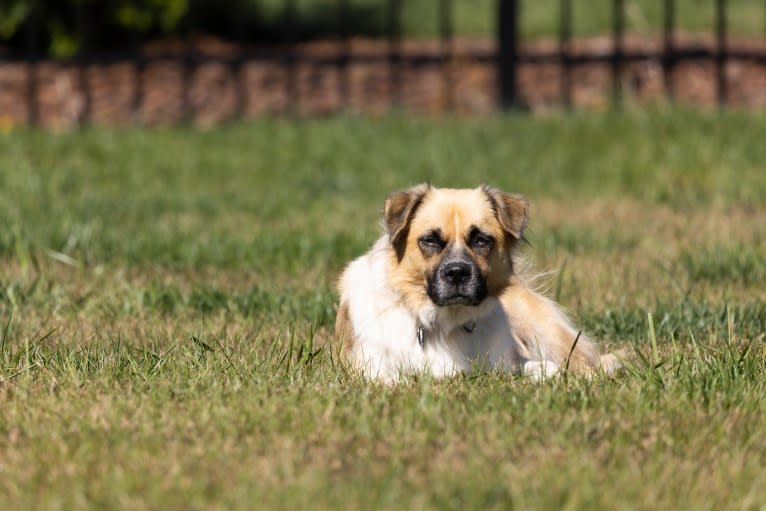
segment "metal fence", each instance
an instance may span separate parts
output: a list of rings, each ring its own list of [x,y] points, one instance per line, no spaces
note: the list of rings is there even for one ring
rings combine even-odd
[[[337,110],[349,107],[350,67],[355,62],[372,62],[387,66],[387,100],[389,105],[400,105],[405,94],[406,78],[402,70],[426,66],[438,66],[448,109],[454,104],[455,77],[450,64],[455,57],[454,0],[434,0],[438,7],[438,43],[435,51],[403,51],[402,18],[402,0],[382,0],[386,18],[383,52],[360,55],[350,51],[349,10],[348,0],[338,0],[335,9],[337,30],[333,37],[335,52],[314,54],[298,51],[300,40],[299,28],[288,21],[295,19],[297,0],[283,0],[287,22],[282,43],[275,45],[236,44],[239,36],[234,35],[235,50],[224,54],[201,53],[196,50],[189,33],[182,27],[177,35],[183,43],[180,49],[148,53],[137,44],[132,49],[104,51],[89,44],[88,32],[97,19],[93,19],[84,1],[77,13],[79,48],[75,57],[57,60],[76,68],[77,84],[83,99],[77,114],[77,123],[91,122],[92,91],[87,72],[92,66],[125,63],[131,64],[133,85],[130,107],[140,123],[139,111],[148,91],[142,76],[146,67],[157,61],[174,62],[182,68],[181,119],[190,120],[194,114],[190,94],[190,81],[197,68],[206,63],[214,62],[226,68],[236,84],[236,98],[229,115],[234,118],[242,115],[251,92],[242,76],[242,70],[248,63],[262,61],[277,63],[284,70],[282,83],[285,93],[284,111],[290,111],[308,92],[298,87],[298,69],[303,63],[318,64],[334,68],[337,74]],[[495,67],[496,108],[511,109],[524,106],[524,98],[519,86],[519,68],[525,65],[554,64],[560,68],[558,75],[559,101],[563,106],[573,105],[573,74],[578,67],[596,63],[607,66],[610,70],[611,98],[618,105],[622,98],[621,79],[625,66],[642,61],[655,61],[661,63],[665,93],[669,99],[674,97],[673,72],[679,64],[690,61],[708,61],[714,63],[716,100],[721,105],[728,103],[726,66],[729,61],[746,61],[766,67],[766,49],[730,49],[727,44],[727,1],[709,0],[715,4],[714,47],[680,47],[675,44],[676,24],[676,1],[660,0],[665,7],[661,46],[655,50],[629,50],[626,46],[625,0],[612,0],[611,50],[607,52],[573,51],[573,13],[575,6],[573,0],[558,0],[558,13],[552,12],[558,19],[558,44],[554,50],[526,49],[520,37],[520,13],[524,3],[520,0],[497,0],[495,12],[496,22],[495,44],[490,47],[463,50],[461,57]],[[15,63],[25,66],[26,123],[37,124],[40,117],[40,64],[51,61],[40,46],[40,35],[45,14],[33,9],[29,14],[23,50],[0,53],[0,63]]]
[[[519,103],[519,95],[516,70],[521,63],[536,63],[553,62],[561,65],[561,96],[563,105],[572,105],[571,80],[573,67],[590,63],[608,63],[610,67],[613,98],[617,103],[622,99],[620,74],[626,64],[639,61],[660,61],[663,69],[663,78],[666,94],[671,100],[674,96],[673,71],[681,62],[707,60],[715,62],[715,86],[717,103],[725,107],[727,100],[726,63],[731,60],[750,61],[766,66],[766,48],[759,50],[733,50],[727,47],[727,0],[712,0],[715,6],[714,32],[715,36],[715,48],[694,47],[680,48],[674,44],[676,28],[676,0],[663,0],[663,18],[662,48],[657,51],[626,51],[624,43],[626,31],[624,0],[612,0],[612,51],[607,54],[601,53],[573,55],[571,51],[573,8],[572,0],[559,0],[558,51],[551,53],[519,52],[518,23],[519,1],[507,1],[499,0],[498,20],[499,48],[498,60],[501,106],[511,108]]]

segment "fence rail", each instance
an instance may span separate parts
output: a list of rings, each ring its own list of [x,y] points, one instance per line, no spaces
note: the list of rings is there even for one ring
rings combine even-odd
[[[230,116],[242,116],[251,92],[243,76],[245,67],[252,62],[277,62],[284,71],[285,110],[291,110],[306,92],[299,87],[298,68],[305,64],[321,65],[336,69],[338,108],[348,107],[352,88],[350,72],[352,64],[376,63],[387,65],[388,104],[392,106],[403,104],[406,82],[405,69],[437,65],[447,108],[455,108],[456,71],[452,63],[456,60],[453,0],[434,0],[438,10],[438,46],[436,50],[405,51],[402,30],[402,0],[386,0],[385,52],[353,53],[348,27],[350,14],[348,0],[338,0],[336,6],[337,29],[332,52],[300,52],[300,34],[294,22],[298,7],[296,0],[283,0],[287,23],[282,44],[256,45],[244,43],[243,29],[232,35],[233,50],[222,53],[200,52],[182,21],[178,35],[182,43],[179,48],[154,52],[140,49],[137,42],[131,49],[102,51],[92,45],[89,36],[93,24],[98,23],[82,1],[76,15],[79,46],[75,56],[52,61],[76,68],[77,86],[83,98],[77,116],[78,124],[92,121],[92,92],[88,72],[93,66],[127,63],[133,67],[131,108],[137,121],[148,90],[142,75],[154,62],[173,62],[182,68],[181,105],[183,121],[193,118],[190,84],[195,70],[205,63],[215,63],[227,68],[236,85],[236,97]],[[623,98],[622,78],[626,65],[649,60],[660,63],[664,93],[671,101],[676,97],[673,75],[680,64],[705,60],[713,64],[716,102],[723,107],[729,99],[726,71],[728,62],[750,62],[766,68],[766,48],[729,48],[727,37],[727,1],[709,0],[714,3],[713,45],[679,45],[677,39],[677,6],[675,0],[662,0],[664,21],[656,49],[631,49],[626,43],[625,0],[612,0],[611,49],[592,51],[574,49],[573,22],[575,3],[571,0],[558,0],[558,19],[555,49],[528,48],[520,38],[522,0],[497,0],[495,12],[496,24],[494,47],[462,50],[459,58],[494,66],[496,79],[496,106],[505,109],[523,108],[525,101],[519,85],[519,73],[522,65],[558,65],[559,103],[566,107],[573,105],[573,77],[578,67],[600,63],[609,69],[612,102],[618,106]],[[26,123],[37,124],[40,120],[40,65],[51,61],[41,47],[40,36],[44,17],[35,1],[28,15],[24,49],[0,53],[0,64],[21,64],[25,66]]]

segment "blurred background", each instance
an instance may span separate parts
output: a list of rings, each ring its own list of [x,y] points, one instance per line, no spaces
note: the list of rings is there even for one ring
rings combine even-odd
[[[567,0],[225,0],[4,0],[0,9],[0,121],[4,126],[31,123],[61,128],[91,122],[111,124],[191,122],[202,126],[269,113],[324,115],[339,111],[383,112],[393,108],[427,112],[490,112],[502,107],[538,111],[572,106],[603,110],[626,102],[651,103],[673,101],[707,106],[732,105],[745,108],[766,106],[766,4],[761,0],[593,0],[586,3]]]

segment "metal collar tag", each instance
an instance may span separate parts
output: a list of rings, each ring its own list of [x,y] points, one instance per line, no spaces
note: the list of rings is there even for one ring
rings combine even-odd
[[[419,324],[418,323],[417,330],[417,336],[418,342],[421,348],[424,348],[425,344],[425,330],[423,326]]]

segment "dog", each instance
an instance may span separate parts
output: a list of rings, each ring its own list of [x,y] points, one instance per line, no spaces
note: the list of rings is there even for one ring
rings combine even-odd
[[[498,371],[527,375],[537,381],[567,370],[590,373],[601,370],[611,372],[620,365],[614,355],[600,356],[595,341],[578,332],[559,305],[534,289],[531,283],[517,272],[515,253],[528,221],[529,203],[524,196],[482,186],[475,189],[442,189],[422,184],[388,195],[384,208],[384,233],[367,253],[351,262],[343,272],[338,285],[340,300],[337,311],[335,333],[350,361],[368,377],[393,382],[406,375],[427,371],[438,377],[477,371]]]

